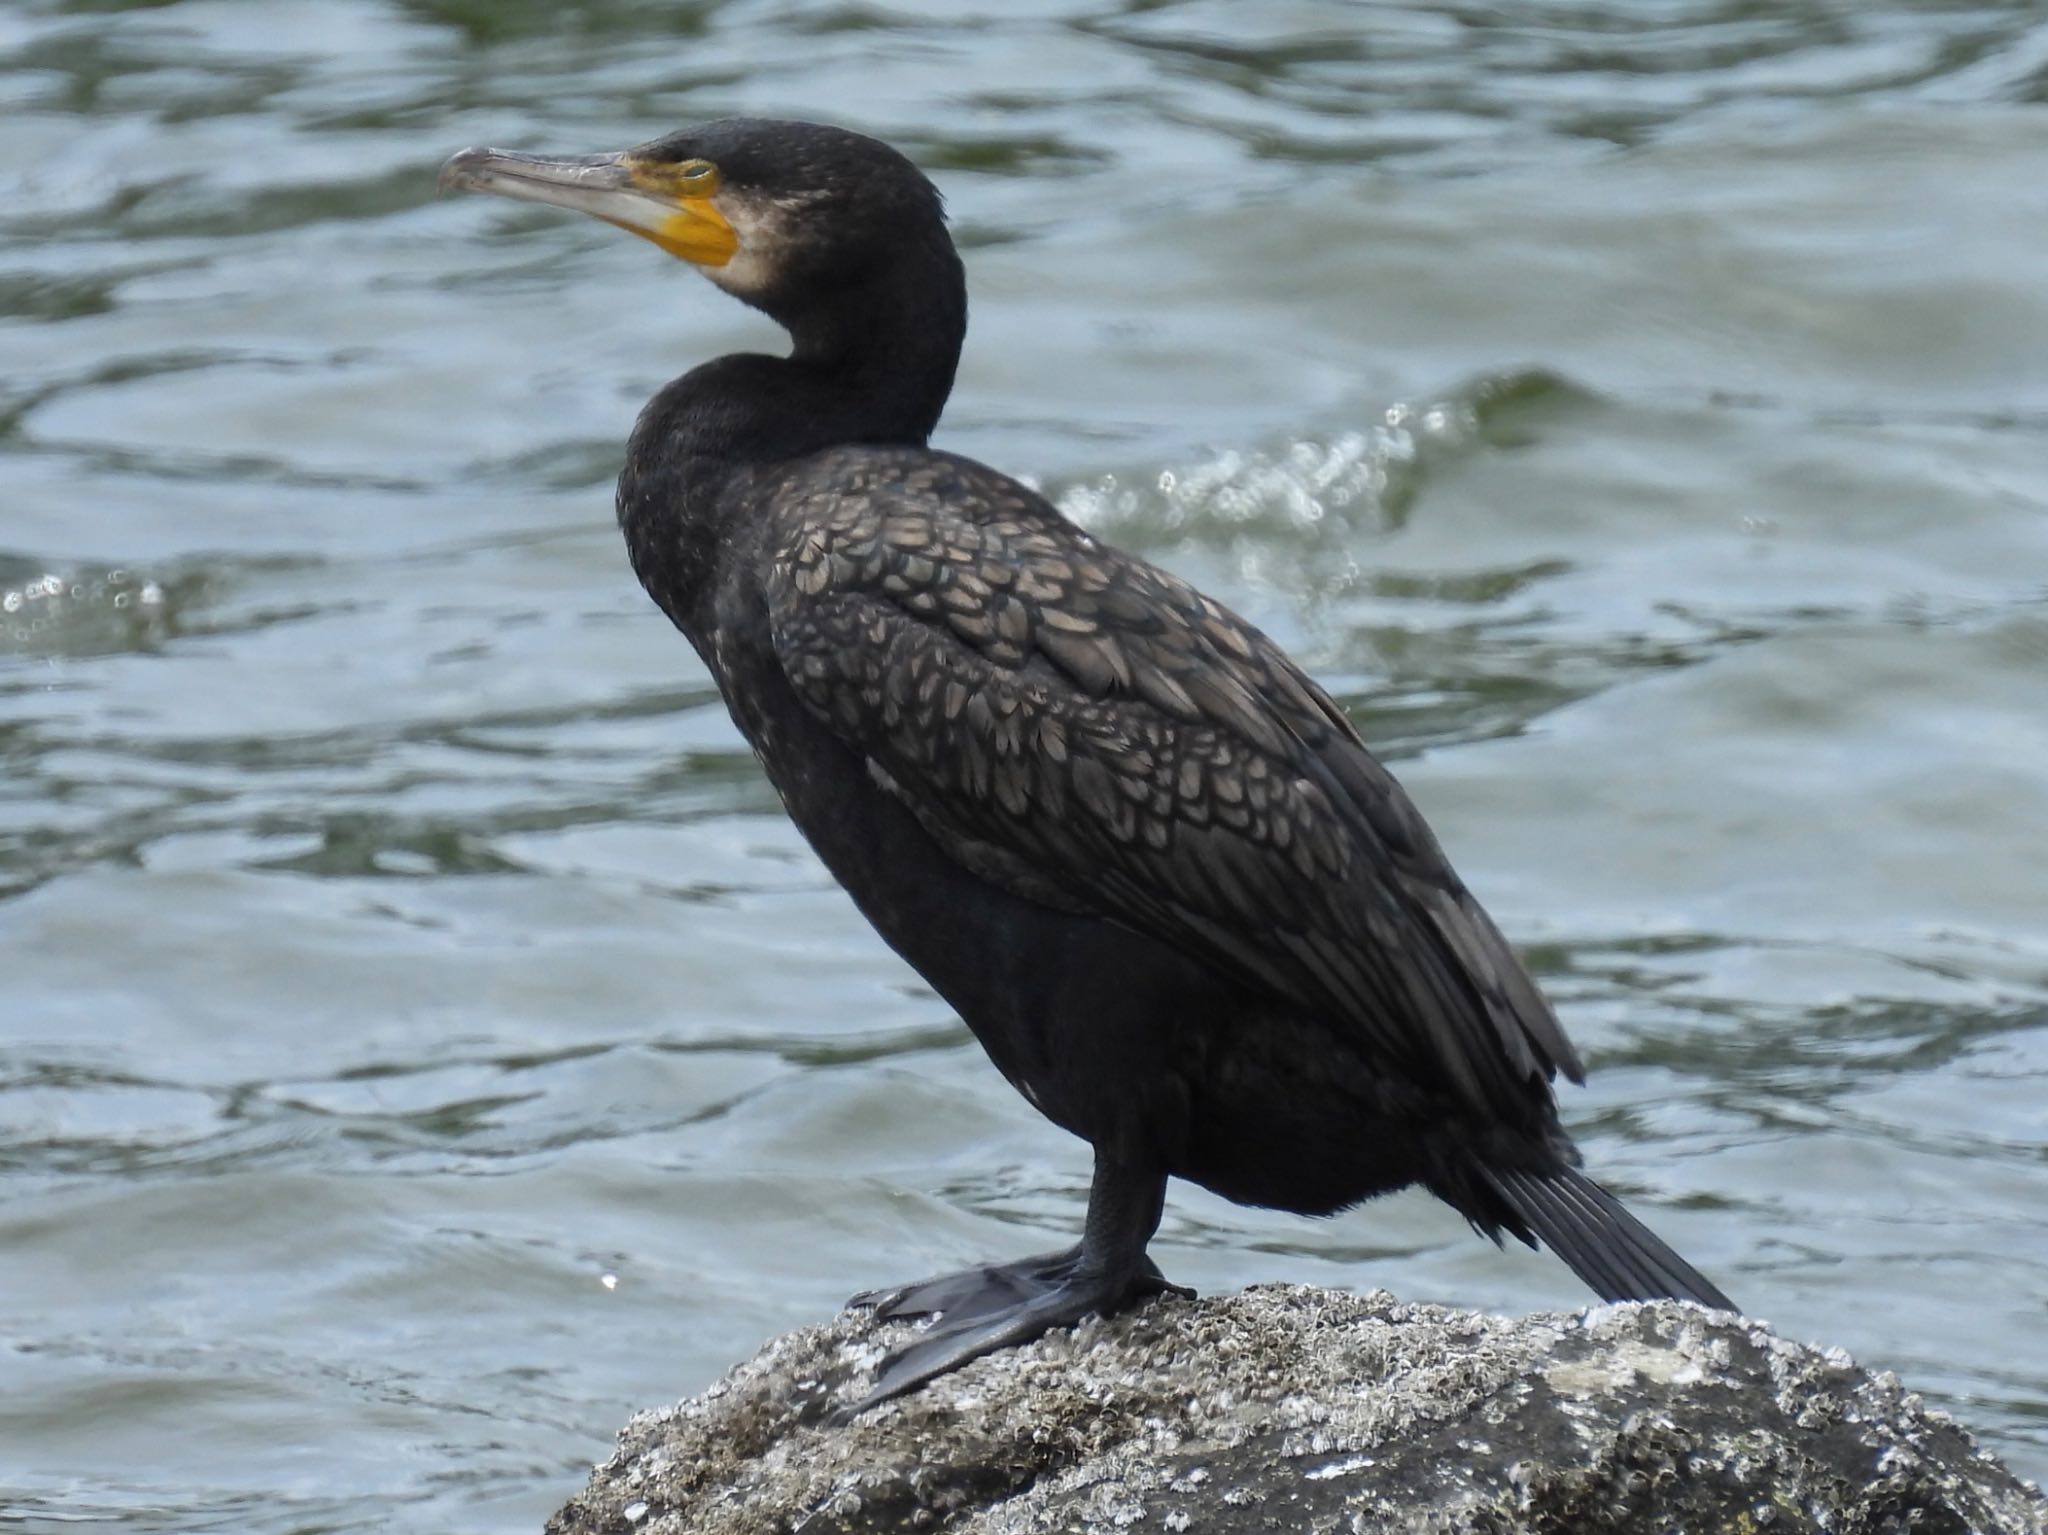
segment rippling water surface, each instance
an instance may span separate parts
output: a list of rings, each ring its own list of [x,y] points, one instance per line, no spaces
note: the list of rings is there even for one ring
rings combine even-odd
[[[195,0],[146,6],[23,0],[0,23],[0,1524],[236,1531],[534,1529],[633,1407],[673,1398],[858,1287],[1065,1240],[1085,1197],[1086,1156],[1008,1091],[949,1012],[871,936],[785,823],[692,656],[634,587],[610,519],[610,480],[637,403],[689,362],[773,332],[646,246],[547,210],[431,196],[438,160],[472,141],[581,153],[732,111],[826,116],[891,137],[942,179],[969,254],[974,328],[943,442],[1034,478],[1089,524],[1218,590],[1312,663],[1401,770],[1461,866],[1550,987],[1594,1070],[1566,1107],[1593,1164],[1758,1315],[1908,1377],[2030,1475],[2048,1474],[2048,1004],[2048,23],[2019,3],[967,4]],[[1486,1246],[1419,1197],[1312,1224],[1177,1192],[1157,1252],[1170,1274],[1208,1289],[1284,1277],[1512,1310],[1582,1301],[1561,1266]]]

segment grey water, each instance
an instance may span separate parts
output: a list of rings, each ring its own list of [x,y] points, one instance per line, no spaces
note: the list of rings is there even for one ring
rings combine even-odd
[[[587,153],[732,112],[826,117],[891,138],[943,183],[970,266],[973,329],[942,443],[1033,479],[1091,527],[1209,586],[1295,650],[1353,711],[1552,993],[1593,1074],[1564,1104],[1592,1165],[1757,1316],[1904,1377],[2029,1476],[2048,1476],[2048,132],[2048,19],[2035,4],[1544,0],[1403,4],[927,1],[13,0],[0,31],[0,1527],[246,1532],[535,1530],[633,1410],[697,1391],[775,1332],[825,1317],[851,1290],[1065,1242],[1086,1194],[1086,1153],[1012,1095],[953,1016],[867,930],[784,821],[691,653],[635,588],[610,518],[610,481],[638,403],[691,362],[776,335],[649,245],[553,211],[432,195],[438,161],[468,143]],[[1509,1311],[1581,1305],[1585,1293],[1547,1256],[1491,1248],[1420,1196],[1309,1223],[1175,1190],[1156,1256],[1204,1291],[1289,1279]]]

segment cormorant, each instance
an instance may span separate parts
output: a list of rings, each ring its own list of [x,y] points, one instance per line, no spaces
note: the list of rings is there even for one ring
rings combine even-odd
[[[570,160],[468,148],[447,162],[441,184],[565,206],[644,236],[788,329],[790,355],[726,355],[698,366],[657,393],[633,428],[615,507],[639,581],[699,653],[798,828],[877,930],[965,1020],[1000,1071],[1047,1117],[1091,1143],[1096,1161],[1082,1237],[1074,1248],[856,1296],[883,1316],[939,1315],[884,1363],[867,1405],[903,1393],[978,1356],[1173,1288],[1147,1255],[1169,1177],[1184,1177],[1238,1202],[1322,1215],[1419,1182],[1489,1236],[1546,1244],[1605,1299],[1675,1297],[1733,1310],[1726,1297],[1580,1170],[1549,1085],[1583,1070],[1544,997],[1340,707],[1261,632],[1184,581],[1094,537],[1016,479],[927,443],[949,395],[967,321],[964,276],[934,187],[905,156],[873,138],[810,122],[732,119],[683,130],[625,152]]]

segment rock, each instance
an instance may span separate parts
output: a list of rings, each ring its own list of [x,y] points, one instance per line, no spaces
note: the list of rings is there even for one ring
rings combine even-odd
[[[1892,1378],[1774,1335],[1762,1324],[1673,1302],[1596,1307],[1587,1313],[1512,1319],[1293,1286],[1261,1286],[1239,1295],[1191,1302],[1170,1298],[979,1361],[911,1396],[834,1427],[832,1411],[859,1397],[883,1351],[909,1330],[852,1313],[776,1340],[698,1398],[633,1419],[587,1489],[549,1522],[550,1535],[717,1535],[1171,1531],[1402,1532],[1814,1535],[2045,1535],[2048,1502]]]

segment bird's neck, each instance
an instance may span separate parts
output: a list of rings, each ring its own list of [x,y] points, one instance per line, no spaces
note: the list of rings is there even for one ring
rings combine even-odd
[[[839,289],[779,315],[795,343],[787,358],[738,353],[706,362],[665,387],[646,407],[634,429],[619,484],[618,513],[635,569],[651,595],[695,641],[708,625],[708,603],[729,555],[739,546],[753,498],[734,491],[773,477],[778,466],[821,449],[845,444],[924,445],[938,421],[953,381],[965,327],[965,282],[949,242],[942,242],[921,261],[907,261],[865,283]]]
[[[794,400],[815,413],[801,426],[773,405],[790,440],[808,438],[805,450],[853,442],[922,446],[935,428],[951,390],[965,332],[966,298],[959,260],[948,243],[853,288],[821,295],[801,310],[781,316],[795,343],[784,364],[784,380]]]

